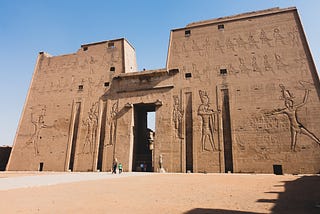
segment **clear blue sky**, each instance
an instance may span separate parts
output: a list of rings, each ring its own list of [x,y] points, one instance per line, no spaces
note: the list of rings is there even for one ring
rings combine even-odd
[[[157,0],[34,0],[0,0],[0,76],[0,96],[1,100],[0,111],[0,145],[12,145],[34,68],[38,52],[44,51],[54,55],[66,54],[76,52],[83,44],[125,37],[135,47],[139,69],[156,69],[165,67],[170,29],[180,28],[191,22],[215,18],[247,12],[275,7],[283,8],[293,6],[297,7],[310,45],[314,60],[319,69],[320,63],[320,24],[320,0]]]

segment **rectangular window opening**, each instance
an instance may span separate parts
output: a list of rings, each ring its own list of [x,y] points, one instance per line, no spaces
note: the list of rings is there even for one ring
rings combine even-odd
[[[220,75],[227,75],[227,69],[220,69]]]
[[[105,82],[104,85],[106,87],[107,87],[111,84],[109,82]]]
[[[110,67],[110,71],[115,71],[115,67]]]
[[[114,42],[109,42],[108,44],[108,48],[115,48]]]
[[[190,73],[185,73],[185,78],[191,78],[192,76],[192,74]]]
[[[89,48],[85,46],[84,48],[83,46],[83,51],[87,51],[88,49]]]
[[[224,24],[219,24],[218,27],[219,30],[223,30],[224,28]]]
[[[79,85],[78,88],[79,91],[82,91],[83,89],[83,85]]]
[[[186,30],[185,33],[185,37],[189,37],[191,35],[191,31],[190,30]]]

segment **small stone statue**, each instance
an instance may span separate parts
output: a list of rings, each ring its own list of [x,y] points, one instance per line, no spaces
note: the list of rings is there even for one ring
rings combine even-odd
[[[160,173],[165,173],[165,169],[163,167],[163,157],[161,153],[159,156]]]

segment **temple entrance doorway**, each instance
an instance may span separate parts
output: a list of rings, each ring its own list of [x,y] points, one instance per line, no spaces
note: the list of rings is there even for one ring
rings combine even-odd
[[[155,111],[156,107],[155,104],[134,104],[134,137],[133,156],[132,171],[145,172],[154,172],[153,159],[154,140],[155,128],[154,124],[155,118]]]

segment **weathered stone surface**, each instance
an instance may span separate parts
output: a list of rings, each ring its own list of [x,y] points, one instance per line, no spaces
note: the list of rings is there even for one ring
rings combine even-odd
[[[8,170],[91,171],[109,171],[115,158],[122,163],[124,171],[211,172],[241,172],[274,173],[274,165],[280,165],[284,173],[316,173],[320,171],[320,107],[319,102],[320,88],[319,79],[296,8],[279,9],[272,9],[188,24],[185,28],[171,30],[167,64],[165,69],[137,72],[135,53],[131,45],[124,39],[82,45],[80,50],[74,54],[52,57],[45,53],[39,54],[30,88],[19,126],[8,168]],[[156,128],[152,146],[147,135],[147,113],[152,111],[156,114]]]

